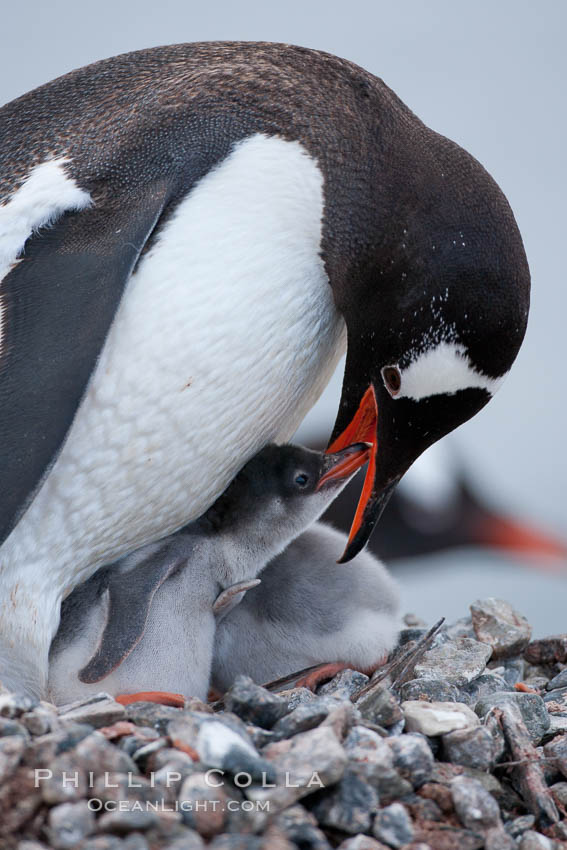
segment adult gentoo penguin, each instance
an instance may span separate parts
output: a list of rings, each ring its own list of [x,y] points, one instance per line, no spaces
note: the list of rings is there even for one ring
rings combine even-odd
[[[0,677],[7,686],[36,693],[45,691],[49,643],[57,627],[61,599],[100,566],[201,516],[251,455],[269,441],[286,441],[321,392],[345,346],[347,357],[342,397],[330,445],[332,452],[356,441],[373,442],[366,482],[343,559],[351,558],[364,545],[393,486],[425,447],[483,408],[512,364],[525,333],[530,277],[519,231],[505,197],[488,174],[468,153],[423,125],[383,82],[350,62],[307,48],[261,43],[208,43],[151,49],[102,61],[47,84],[0,109],[0,416],[1,500]]]

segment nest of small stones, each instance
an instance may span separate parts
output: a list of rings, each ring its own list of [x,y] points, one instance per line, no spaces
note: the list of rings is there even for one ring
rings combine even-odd
[[[0,695],[0,849],[37,850],[44,848],[91,850],[193,850],[207,846],[215,850],[285,850],[295,848],[358,850],[476,850],[556,850],[567,846],[567,634],[532,642],[528,622],[503,602],[491,599],[471,605],[471,616],[456,623],[427,630],[410,618],[386,667],[371,678],[347,669],[313,693],[301,687],[263,688],[242,676],[215,707],[190,699],[182,709],[142,702],[123,707],[105,694],[61,708],[5,692]]]

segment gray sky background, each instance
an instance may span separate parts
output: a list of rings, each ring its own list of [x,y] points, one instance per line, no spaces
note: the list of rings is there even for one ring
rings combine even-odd
[[[322,49],[355,61],[383,79],[428,125],[463,145],[481,161],[507,194],[523,235],[533,277],[533,302],[528,334],[514,371],[496,398],[479,416],[459,430],[454,439],[470,469],[495,501],[560,531],[567,528],[565,425],[565,388],[567,294],[565,289],[566,59],[567,4],[561,0],[476,0],[475,4],[454,0],[335,2],[183,2],[179,0],[98,0],[92,4],[64,1],[16,3],[4,2],[0,41],[0,102],[5,102],[69,70],[118,53],[159,44],[198,40],[231,39],[284,41]],[[305,424],[303,435],[320,426],[331,428],[341,385],[338,378]]]

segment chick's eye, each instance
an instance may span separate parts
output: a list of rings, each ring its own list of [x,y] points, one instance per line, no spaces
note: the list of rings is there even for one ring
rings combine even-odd
[[[384,383],[390,395],[395,396],[400,392],[401,386],[401,375],[397,366],[387,366],[382,369],[382,375]]]
[[[303,473],[298,475],[295,479],[295,483],[300,487],[302,487],[302,488],[306,486],[309,480],[308,476]]]

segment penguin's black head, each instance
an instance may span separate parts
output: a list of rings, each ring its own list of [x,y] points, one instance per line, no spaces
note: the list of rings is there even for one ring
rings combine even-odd
[[[368,458],[369,446],[363,443],[350,446],[336,453],[322,453],[291,445],[268,445],[249,461],[205,515],[207,521],[217,530],[236,530],[243,535],[256,533],[269,536],[271,540],[281,537],[285,546],[318,518]]]
[[[360,250],[343,280],[334,286],[335,298],[347,324],[348,348],[342,395],[337,419],[328,450],[333,453],[358,440],[373,443],[365,483],[343,560],[349,560],[364,546],[391,492],[406,470],[428,446],[473,416],[488,402],[511,367],[525,334],[529,304],[529,271],[519,231],[506,199],[482,166],[462,149],[428,131],[428,146],[408,154],[408,143],[390,154],[396,162],[382,176],[385,184],[374,188],[380,195],[376,239]]]

